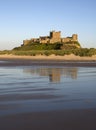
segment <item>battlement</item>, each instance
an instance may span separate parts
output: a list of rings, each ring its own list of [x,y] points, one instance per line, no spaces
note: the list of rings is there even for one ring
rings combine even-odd
[[[34,43],[51,43],[49,44],[54,43],[58,43],[56,42],[62,43],[74,41],[78,41],[78,35],[77,34],[73,34],[72,37],[61,38],[61,31],[55,32],[57,31],[51,31],[49,35],[50,36],[41,36],[38,38],[33,38],[29,40],[25,40],[23,41],[23,45],[26,45],[31,43],[29,42]]]

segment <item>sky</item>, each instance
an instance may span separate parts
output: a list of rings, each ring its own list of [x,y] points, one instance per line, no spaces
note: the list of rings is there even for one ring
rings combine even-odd
[[[57,31],[61,31],[61,36],[63,37],[72,36],[72,34],[78,34],[78,39],[82,47],[89,48],[96,48],[96,0],[0,0],[0,50],[9,50],[14,48],[15,47],[21,46],[21,45],[25,39],[30,39],[36,37],[49,35],[49,32],[53,30]]]

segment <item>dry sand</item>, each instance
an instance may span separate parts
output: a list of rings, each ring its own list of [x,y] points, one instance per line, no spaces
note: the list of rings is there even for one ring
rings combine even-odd
[[[76,60],[80,61],[87,60],[85,61],[89,60],[92,61],[96,61],[96,55],[95,55],[91,57],[85,57],[75,56],[74,54],[62,56],[56,56],[53,54],[49,56],[40,55],[34,56],[23,56],[9,55],[0,55],[0,59],[26,59],[39,60],[73,60],[77,61]]]

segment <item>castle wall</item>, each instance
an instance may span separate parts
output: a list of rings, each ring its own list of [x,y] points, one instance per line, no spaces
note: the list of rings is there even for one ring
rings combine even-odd
[[[49,43],[54,43],[61,42],[61,39],[50,39]]]
[[[48,43],[49,41],[49,36],[43,36],[45,37],[40,37],[39,39],[39,43]]]
[[[49,39],[44,39],[46,40],[41,40],[38,42],[43,43],[49,43]]]
[[[72,37],[61,38],[63,39],[61,40],[63,43],[66,42],[78,41],[78,35],[77,34],[73,34]]]
[[[72,41],[72,40],[71,36],[70,38],[68,37],[66,38],[62,38],[61,42],[62,40],[63,44],[64,42],[68,42]]]
[[[23,45],[27,45],[27,44],[36,42],[37,43],[52,43],[63,42],[61,43],[73,41],[78,41],[78,35],[77,34],[73,34],[72,37],[61,38],[61,31],[57,32],[53,31],[51,33],[50,31],[50,36],[46,36],[38,38],[33,38],[29,40],[25,40],[23,41]]]
[[[26,45],[30,43],[30,40],[23,40],[23,45]]]

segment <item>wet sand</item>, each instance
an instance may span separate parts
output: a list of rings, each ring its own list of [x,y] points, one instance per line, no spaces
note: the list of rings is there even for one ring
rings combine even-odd
[[[0,130],[96,130],[96,109],[84,109],[79,110],[66,110],[58,111],[40,112],[28,113],[12,115],[0,117]]]
[[[1,66],[5,67],[9,66],[7,67],[11,66],[9,67],[16,66],[60,66],[75,67],[96,67],[96,61],[94,60],[61,60],[53,59],[55,60],[49,59],[25,59],[21,58],[23,59],[15,58],[0,58],[0,66],[3,67]]]

